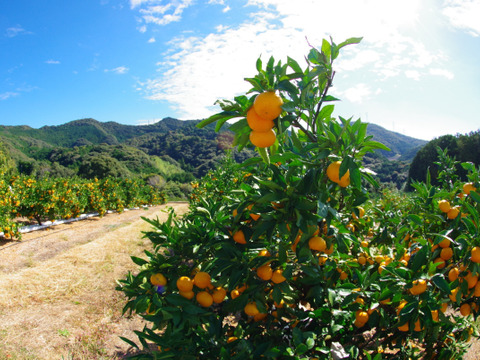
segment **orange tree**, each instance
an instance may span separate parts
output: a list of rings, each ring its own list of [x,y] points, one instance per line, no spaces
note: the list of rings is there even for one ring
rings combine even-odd
[[[334,77],[332,65],[342,47],[361,41],[354,38],[338,44],[324,40],[320,49],[311,48],[305,69],[289,57],[285,65],[270,58],[264,69],[261,59],[257,61],[257,76],[246,79],[253,87],[247,95],[218,102],[223,111],[198,124],[202,126],[216,122],[217,131],[229,120],[238,119],[229,128],[235,132],[235,146],[256,146],[260,156],[246,161],[241,169],[224,165],[195,185],[190,211],[180,220],[172,213],[165,223],[149,220],[155,229],[145,235],[152,241],[153,250],[145,252],[147,258],[131,258],[141,268],[120,281],[118,287],[128,298],[124,311],[136,312],[151,324],[136,333],[145,350],[133,358],[218,359],[341,359],[350,358],[373,359],[443,359],[460,358],[471,335],[477,333],[473,326],[477,316],[480,291],[478,280],[480,259],[478,171],[471,163],[462,165],[469,173],[469,182],[463,185],[445,166],[445,183],[440,187],[419,183],[415,184],[416,192],[399,205],[393,196],[371,202],[365,185],[377,183],[362,165],[362,157],[367,152],[386,148],[366,135],[367,124],[333,116],[335,98],[327,94]],[[447,164],[449,157],[445,156],[439,160]],[[138,347],[132,340],[124,339],[133,346]]]

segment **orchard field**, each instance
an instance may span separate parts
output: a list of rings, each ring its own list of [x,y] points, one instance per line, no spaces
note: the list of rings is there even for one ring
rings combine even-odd
[[[118,290],[127,296],[124,312],[139,315],[149,324],[136,332],[137,338],[123,338],[126,342],[140,351],[136,359],[462,359],[472,339],[478,337],[478,318],[480,298],[479,169],[472,163],[461,163],[468,176],[462,180],[455,172],[455,160],[439,150],[440,185],[434,187],[427,176],[426,182],[413,184],[414,193],[378,192],[375,176],[361,164],[364,154],[386,147],[366,136],[367,124],[357,120],[333,117],[335,98],[328,94],[335,74],[333,64],[343,48],[357,43],[362,39],[352,38],[340,44],[324,40],[319,49],[312,48],[306,57],[306,68],[290,57],[284,64],[270,58],[265,66],[259,58],[256,65],[257,75],[246,79],[252,87],[248,94],[217,102],[222,111],[202,122],[199,126],[215,123],[218,131],[231,119],[237,148],[255,147],[259,155],[238,166],[228,159],[194,186],[189,213],[178,219],[173,212],[166,222],[150,221],[154,228],[145,234],[154,247],[142,257],[131,257],[138,268],[119,280]]]

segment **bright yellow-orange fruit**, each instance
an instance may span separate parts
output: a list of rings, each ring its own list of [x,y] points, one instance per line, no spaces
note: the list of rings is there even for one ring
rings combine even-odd
[[[452,302],[457,302],[457,295],[459,291],[459,287],[456,288],[451,290],[451,295],[450,293],[449,297]]]
[[[471,308],[469,304],[467,303],[465,303],[460,306],[460,311],[461,315],[466,316],[470,315],[471,311]]]
[[[150,280],[150,282],[155,286],[164,286],[167,284],[167,280],[165,276],[164,275],[160,273],[158,273],[151,275]]]
[[[355,316],[356,321],[357,321],[364,324],[369,321],[369,314],[365,311],[361,310],[357,310]]]
[[[196,298],[197,302],[203,307],[208,307],[212,305],[213,303],[213,298],[211,294],[206,291],[202,291],[198,293],[197,292]]]
[[[237,289],[235,289],[231,291],[230,295],[232,299],[234,299],[240,296],[241,294],[241,292]]]
[[[433,263],[436,265],[437,269],[441,269],[445,268],[446,264],[445,260],[440,257],[436,257],[438,258],[434,259]]]
[[[447,218],[452,220],[456,218],[460,212],[459,208],[457,207],[452,207],[447,213]]]
[[[249,216],[255,221],[257,221],[261,216],[261,215],[253,213],[250,213]]]
[[[449,281],[453,282],[454,281],[459,277],[460,271],[458,267],[454,267],[449,271],[448,276]]]
[[[201,289],[204,289],[210,286],[211,284],[211,278],[209,274],[205,272],[199,271],[201,272],[196,273],[193,280],[194,285]]]
[[[280,269],[278,269],[274,271],[272,275],[272,282],[276,283],[277,284],[284,282],[286,279],[283,275],[283,271]]]
[[[240,244],[246,244],[246,241],[245,236],[242,230],[237,230],[233,235],[233,237],[234,241]]]
[[[445,213],[449,213],[448,212],[451,208],[449,201],[445,200],[441,200],[437,202],[440,210]]]
[[[480,247],[476,246],[471,251],[471,261],[476,263],[480,263]]]
[[[230,343],[235,341],[238,340],[238,337],[231,336],[231,338],[230,336],[227,340],[227,343]]]
[[[431,313],[433,321],[438,322],[439,320],[439,311],[437,310],[432,310]]]
[[[178,290],[184,292],[188,292],[192,290],[193,288],[194,283],[193,280],[186,276],[181,276],[177,281],[177,286]]]
[[[449,239],[445,238],[439,243],[438,244],[441,248],[445,248],[450,247],[451,241]]]
[[[179,291],[179,294],[183,297],[190,300],[191,299],[195,296],[195,293],[191,290],[189,291]]]
[[[427,283],[425,279],[418,279],[413,281],[413,285],[411,289],[410,287],[410,291],[412,295],[419,295],[425,292],[427,288]]]
[[[467,195],[469,195],[471,191],[476,191],[476,189],[473,184],[473,183],[469,182],[471,183],[465,183],[463,186],[463,192]]]
[[[365,265],[367,261],[367,258],[365,256],[361,255],[358,258],[358,263],[361,265]]]
[[[344,187],[349,185],[348,184],[350,183],[349,174],[349,170],[343,175],[341,179],[340,179],[339,175],[340,171],[341,161],[335,161],[337,162],[332,162],[327,168],[327,177],[332,181]]]
[[[440,256],[441,258],[446,261],[453,257],[453,249],[449,247],[448,247],[441,249]]]
[[[226,290],[222,287],[216,287],[212,294],[213,302],[218,303],[222,303],[226,296]]]
[[[251,302],[246,305],[245,304],[244,310],[245,314],[249,315],[250,316],[254,316],[260,313],[255,302]]]
[[[363,240],[360,245],[362,246],[360,247],[367,248],[369,245],[368,241],[364,240]]]
[[[310,238],[308,244],[310,249],[313,250],[319,251],[323,251],[325,250],[327,245],[325,240],[322,238],[318,236],[313,236],[315,237]]]
[[[406,332],[410,331],[409,330],[409,325],[408,320],[406,323],[400,326],[398,326],[399,331]]]
[[[260,148],[264,148],[272,146],[275,142],[276,138],[276,136],[275,132],[271,129],[270,130],[263,132],[256,131],[252,131],[249,136],[249,138],[252,144]]]
[[[249,126],[253,131],[264,132],[265,132],[273,128],[274,124],[273,120],[266,120],[260,117],[255,110],[253,106],[248,111],[246,116],[247,122]]]
[[[259,253],[258,255],[261,256],[271,256],[270,252],[266,249],[262,249]]]
[[[263,280],[267,281],[272,279],[273,273],[273,271],[268,263],[259,267],[256,272],[258,277]]]
[[[275,92],[271,91],[267,91],[260,94],[256,96],[253,106],[257,114],[262,118],[266,120],[273,120],[281,114],[282,110],[281,106],[283,105],[283,101],[280,96],[278,96]]]
[[[476,286],[475,284],[474,295],[476,297],[480,297],[480,282],[477,282]]]
[[[471,271],[468,271],[467,275],[464,278],[466,282],[467,280],[468,288],[470,289],[476,286],[476,285],[478,281],[478,277],[477,275],[473,275]]]

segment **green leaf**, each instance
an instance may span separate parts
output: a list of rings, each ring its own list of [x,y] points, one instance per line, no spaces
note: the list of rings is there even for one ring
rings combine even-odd
[[[370,147],[373,149],[381,149],[386,151],[390,151],[392,150],[383,144],[379,142],[375,141],[367,141],[362,145]]]
[[[223,111],[223,112],[213,115],[209,118],[205,119],[196,125],[197,128],[202,128],[208,125],[221,119],[229,120],[229,119],[242,116],[242,115],[235,111]]]
[[[419,226],[423,226],[423,222],[421,218],[417,215],[413,214],[409,214],[411,215],[408,215],[408,219],[415,223],[415,224]]]
[[[469,196],[478,203],[480,203],[480,196],[477,192],[473,191],[471,191]]]
[[[268,164],[270,164],[270,159],[269,154],[267,148],[261,148],[257,147],[257,150],[260,155],[265,163]]]
[[[452,294],[448,283],[442,274],[435,274],[431,279],[432,282],[443,292],[448,295]]]
[[[132,261],[136,264],[140,266],[141,266],[148,263],[148,261],[144,259],[134,256],[131,256]]]

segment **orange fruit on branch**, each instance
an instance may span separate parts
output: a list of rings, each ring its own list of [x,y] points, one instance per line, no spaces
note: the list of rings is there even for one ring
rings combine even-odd
[[[255,302],[251,302],[246,305],[245,304],[244,311],[245,313],[250,316],[254,316],[260,313]]]
[[[449,201],[445,200],[441,200],[437,202],[440,210],[445,213],[448,213],[451,207]]]
[[[340,179],[340,171],[341,161],[336,161],[328,165],[327,170],[327,176],[331,181],[336,183],[343,187],[344,187],[348,186],[350,182],[349,171],[349,169]]]
[[[427,283],[425,279],[418,279],[413,281],[413,285],[411,289],[410,287],[410,291],[412,295],[419,295],[425,292],[427,288]]]
[[[234,233],[233,237],[234,241],[240,244],[246,244],[246,241],[245,236],[242,230],[238,230],[238,231]]]
[[[476,246],[471,250],[471,261],[475,263],[480,263],[480,247]]]
[[[249,136],[249,138],[252,144],[260,148],[264,148],[272,146],[275,142],[276,138],[276,136],[275,132],[271,129],[270,130],[263,132],[256,131],[252,131]]]
[[[467,195],[469,195],[471,191],[476,191],[476,188],[474,186],[472,182],[468,183],[465,183],[463,186],[463,192]]]
[[[308,244],[310,249],[313,250],[319,251],[323,251],[325,250],[327,246],[326,242],[323,238],[318,236],[313,236],[315,237],[310,238]]]
[[[151,274],[150,281],[154,286],[164,286],[167,284],[167,280],[164,275],[160,273],[157,273],[152,275]]]
[[[259,267],[256,272],[258,277],[263,280],[267,281],[271,279],[272,279],[273,273],[273,271],[268,263],[264,265]]]
[[[194,283],[193,280],[186,276],[181,276],[177,281],[177,286],[178,290],[184,292],[188,292],[192,290],[193,288]]]
[[[201,272],[201,271],[196,274],[195,275],[193,281],[194,285],[201,289],[204,289],[211,285],[211,278],[209,274],[205,272]]]
[[[253,106],[247,111],[247,117],[246,115],[247,122],[249,126],[253,131],[264,132],[268,131],[274,127],[274,123],[273,120],[266,120],[259,116],[255,110]]]
[[[259,116],[265,120],[270,120],[271,121],[278,117],[281,114],[283,102],[282,98],[272,91],[268,91],[260,94],[255,98],[253,106],[256,112]]]
[[[196,299],[200,306],[201,305],[203,307],[208,307],[212,305],[213,303],[213,298],[211,294],[206,291],[202,291],[197,294]]]
[[[278,269],[274,271],[272,275],[272,279],[270,280],[276,284],[278,284],[283,282],[287,279],[283,276],[283,271],[280,269]]]

